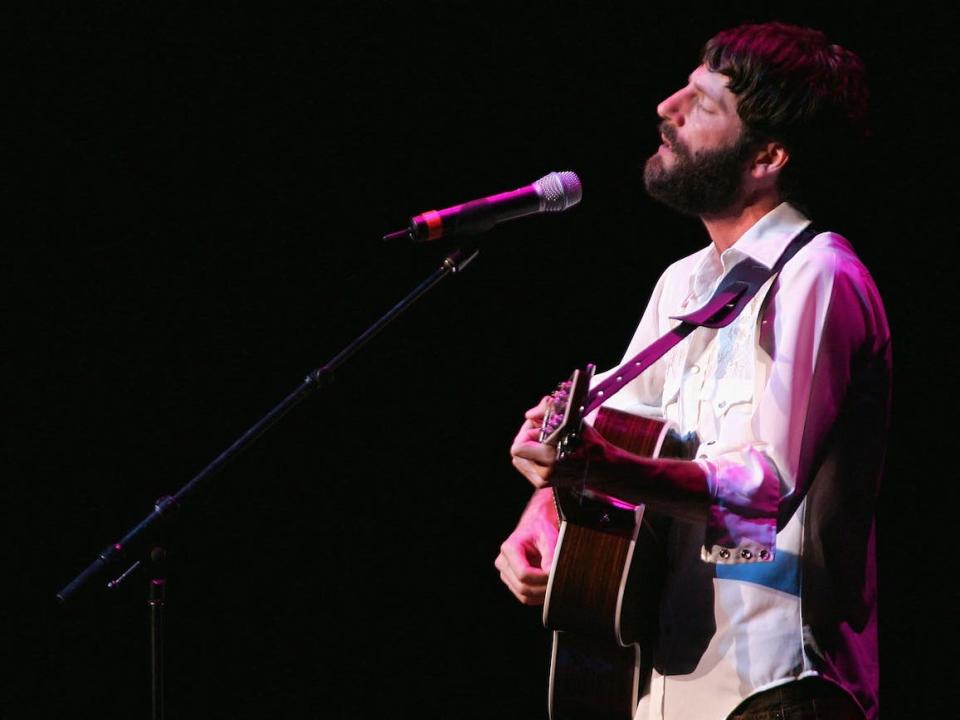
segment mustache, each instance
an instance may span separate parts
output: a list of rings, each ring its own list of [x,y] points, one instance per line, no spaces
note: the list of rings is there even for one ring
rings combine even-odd
[[[678,140],[677,132],[675,127],[666,121],[662,121],[659,126],[658,129],[662,136],[665,137],[671,147],[677,146]]]

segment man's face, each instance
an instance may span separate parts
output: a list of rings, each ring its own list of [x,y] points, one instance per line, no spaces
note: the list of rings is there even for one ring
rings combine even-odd
[[[691,75],[687,85],[662,102],[656,110],[663,120],[660,126],[662,143],[657,152],[647,160],[644,170],[644,185],[652,197],[683,213],[698,216],[719,215],[732,208],[741,195],[745,178],[746,163],[751,148],[744,138],[742,123],[736,111],[736,97],[727,87],[728,77],[700,66]]]

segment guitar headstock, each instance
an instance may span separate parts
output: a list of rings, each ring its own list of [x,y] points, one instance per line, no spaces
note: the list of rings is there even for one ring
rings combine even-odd
[[[550,402],[540,432],[540,442],[559,447],[565,440],[579,434],[582,424],[585,401],[595,370],[594,364],[587,364],[584,369],[576,369],[568,380],[561,382],[550,396]]]

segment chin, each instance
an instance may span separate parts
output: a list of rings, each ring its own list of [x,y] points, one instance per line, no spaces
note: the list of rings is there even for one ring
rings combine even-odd
[[[646,183],[653,179],[660,177],[665,174],[667,170],[662,157],[661,157],[659,153],[648,158],[645,163],[644,168],[644,177]]]

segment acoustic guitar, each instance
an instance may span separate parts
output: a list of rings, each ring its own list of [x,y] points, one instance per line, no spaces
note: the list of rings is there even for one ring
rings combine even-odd
[[[553,489],[560,520],[559,538],[549,578],[543,616],[544,626],[553,632],[548,701],[550,720],[631,720],[652,666],[652,653],[657,638],[660,595],[665,569],[664,546],[669,520],[636,505],[589,488],[589,476],[581,482],[559,482]],[[697,446],[696,435],[680,436],[674,425],[601,406],[593,426],[606,440],[627,451],[647,457],[691,458]],[[557,447],[560,460],[575,448],[584,420],[594,365],[576,371],[553,392],[540,434],[540,441]]]

